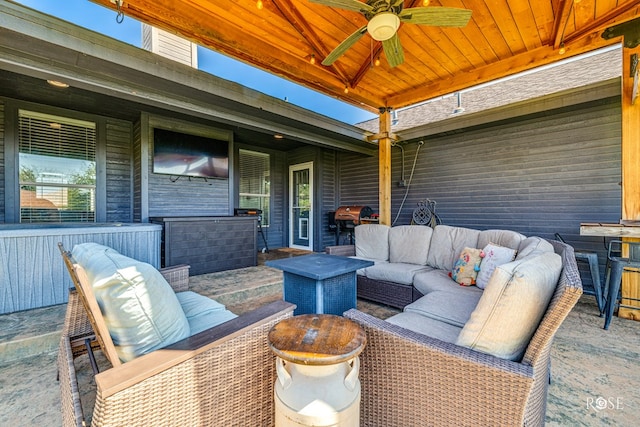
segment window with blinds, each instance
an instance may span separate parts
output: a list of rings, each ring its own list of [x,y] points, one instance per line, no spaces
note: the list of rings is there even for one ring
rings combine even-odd
[[[95,123],[19,109],[19,174],[20,196],[20,219],[22,223],[59,222],[95,222],[96,176],[96,127]]]
[[[268,226],[270,222],[270,158],[269,154],[240,149],[239,154],[239,208],[262,209],[262,226]]]

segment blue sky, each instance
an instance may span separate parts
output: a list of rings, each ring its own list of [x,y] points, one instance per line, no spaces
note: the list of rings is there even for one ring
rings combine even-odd
[[[374,114],[311,90],[217,53],[205,48],[198,47],[198,65],[200,69],[225,79],[230,80],[280,99],[285,99],[294,104],[347,123],[352,124],[375,118]],[[121,24],[116,23],[116,16],[115,12],[86,0],[65,0],[61,1],[45,0],[14,0],[24,5],[59,18],[139,47],[141,46],[141,23],[127,16]]]

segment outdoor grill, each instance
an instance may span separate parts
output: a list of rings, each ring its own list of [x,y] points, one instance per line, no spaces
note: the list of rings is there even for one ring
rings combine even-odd
[[[356,225],[360,224],[362,218],[370,218],[373,213],[373,211],[370,207],[366,206],[341,206],[335,211],[335,215],[334,217],[336,224],[339,224],[340,228],[344,229],[348,228],[352,228]]]
[[[335,212],[334,217],[336,236],[336,244],[339,244],[341,231],[349,231],[349,240],[350,244],[353,244],[353,230],[355,226],[361,224],[363,219],[370,219],[373,215],[373,210],[367,206],[340,206]]]

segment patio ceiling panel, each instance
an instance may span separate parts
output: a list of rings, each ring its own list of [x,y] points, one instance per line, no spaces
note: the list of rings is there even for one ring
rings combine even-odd
[[[451,0],[431,1],[429,7],[443,6],[470,9],[473,17],[464,28],[434,27],[402,23],[397,33],[405,54],[405,63],[393,68],[388,65],[380,44],[366,34],[330,66],[321,65],[322,60],[344,39],[367,23],[366,17],[357,12],[322,5],[304,0],[262,0],[263,8],[259,10],[255,0],[125,0],[120,8],[124,14],[163,29],[174,32],[199,44],[285,78],[370,111],[378,111],[379,107],[399,108],[609,45],[621,40],[605,40],[599,37],[605,28],[637,17],[640,13],[638,0],[553,0],[541,1],[519,0]],[[405,0],[404,7],[422,7],[422,0]],[[113,0],[92,0],[111,9],[117,8]],[[558,49],[563,41],[567,52],[560,56]],[[380,66],[373,65],[380,57]],[[309,62],[313,55],[316,64]]]

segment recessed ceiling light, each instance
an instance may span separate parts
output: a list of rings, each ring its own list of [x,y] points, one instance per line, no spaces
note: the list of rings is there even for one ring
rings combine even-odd
[[[274,134],[274,138],[277,139],[283,139],[284,137],[283,135],[279,134]]]
[[[55,87],[62,88],[68,88],[69,86],[68,84],[60,81],[54,80],[47,80],[47,83]]]

